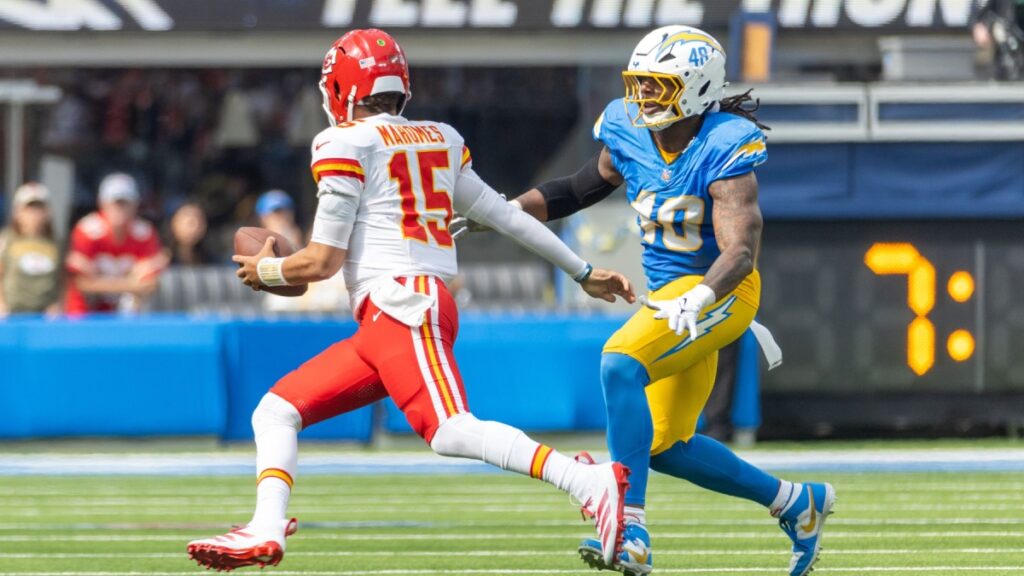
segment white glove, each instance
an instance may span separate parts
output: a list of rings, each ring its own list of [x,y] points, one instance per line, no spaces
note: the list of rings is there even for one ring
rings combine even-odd
[[[702,310],[715,302],[716,297],[712,289],[703,284],[699,284],[678,298],[670,300],[651,300],[645,303],[650,308],[655,310],[654,319],[667,319],[670,330],[674,331],[678,335],[682,335],[684,330],[688,330],[691,341],[696,339],[699,335],[697,331],[697,321]]]

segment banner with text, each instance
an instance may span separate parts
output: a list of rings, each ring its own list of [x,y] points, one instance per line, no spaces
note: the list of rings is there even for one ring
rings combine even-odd
[[[0,29],[21,29],[47,31],[217,31],[339,29],[359,27],[449,29],[504,29],[529,30],[590,29],[642,29],[669,24],[683,24],[713,29],[727,26],[730,16],[738,11],[775,12],[780,28],[805,30],[924,31],[966,27],[979,0],[213,0],[0,0]]]

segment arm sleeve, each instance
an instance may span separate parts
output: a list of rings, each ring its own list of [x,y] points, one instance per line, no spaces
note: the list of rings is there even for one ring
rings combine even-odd
[[[332,186],[330,182],[325,183],[328,179],[321,180],[317,211],[313,224],[311,236],[311,241],[341,249],[347,249],[356,218],[359,206],[359,194],[350,183],[338,182],[336,186]]]
[[[536,187],[545,199],[549,221],[558,219],[568,216],[595,204],[608,197],[618,186],[605,181],[600,173],[599,166],[600,152],[573,175],[555,179],[541,184]]]
[[[311,241],[341,249],[347,249],[358,211],[360,199],[364,188],[365,174],[358,149],[343,141],[327,140],[318,144],[315,139],[312,151],[313,161],[311,167],[313,177],[318,187],[318,206],[311,233]]]
[[[761,130],[754,127],[754,129],[736,140],[737,144],[724,149],[719,158],[718,167],[709,183],[742,175],[752,171],[758,166],[767,161],[767,155],[766,140]]]
[[[557,266],[574,278],[585,271],[587,263],[570,249],[550,230],[540,222],[525,213],[510,206],[501,196],[478,177],[472,169],[467,168],[462,171],[456,183],[453,196],[454,204],[458,211],[471,219],[484,224],[498,231]]]

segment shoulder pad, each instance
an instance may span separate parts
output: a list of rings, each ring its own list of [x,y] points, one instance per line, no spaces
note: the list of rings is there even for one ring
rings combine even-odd
[[[726,143],[735,143],[735,140],[744,138],[760,134],[760,130],[754,123],[747,119],[731,113],[723,112],[718,112],[707,115],[706,121],[713,123],[708,132],[708,138],[717,141],[722,141]]]
[[[313,140],[311,147],[311,152],[313,163],[321,159],[338,157],[359,158],[363,149],[372,144],[373,135],[368,128],[372,130],[372,126],[362,122],[350,122],[346,127],[330,127],[318,134]]]
[[[442,132],[447,142],[453,145],[462,144],[466,143],[463,137],[454,127],[446,123],[439,122],[430,122],[433,124]]]
[[[634,128],[626,115],[625,105],[622,99],[620,98],[611,101],[608,103],[595,123],[593,130],[593,139],[602,141],[608,144],[608,138],[613,138],[616,136],[622,136],[633,130]]]

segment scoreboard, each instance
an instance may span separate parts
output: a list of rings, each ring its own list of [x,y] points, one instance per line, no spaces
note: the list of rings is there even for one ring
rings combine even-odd
[[[1024,393],[1024,223],[1007,221],[945,222],[874,221],[870,222],[782,222],[768,220],[765,227],[759,266],[764,280],[759,320],[772,330],[785,354],[784,366],[767,374],[764,387],[769,392],[799,391],[856,394],[895,392]]]

